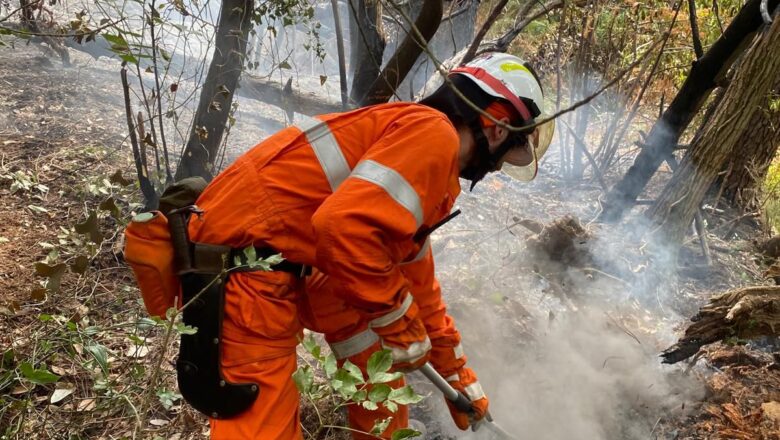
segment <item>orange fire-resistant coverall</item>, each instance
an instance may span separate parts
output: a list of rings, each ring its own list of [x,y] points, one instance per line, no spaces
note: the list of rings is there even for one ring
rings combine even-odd
[[[371,323],[414,311],[422,321],[432,344],[431,361],[446,376],[465,364],[458,333],[446,311],[436,279],[428,240],[413,241],[416,232],[435,224],[448,215],[460,190],[458,160],[459,138],[455,128],[445,115],[427,106],[408,103],[391,103],[309,119],[279,132],[250,150],[214,179],[196,203],[204,214],[190,218],[189,233],[192,241],[241,247],[272,247],[290,261],[316,268],[305,280],[285,272],[242,272],[230,274],[225,287],[222,357],[223,374],[232,382],[257,382],[261,393],[249,410],[232,419],[211,419],[212,439],[299,439],[302,435],[298,416],[299,394],[291,378],[296,366],[295,348],[305,327],[324,334],[338,360],[349,359],[363,369],[370,354],[380,348],[380,337],[371,329]],[[349,407],[350,428],[368,432],[378,418],[394,417],[384,436],[409,423],[406,407],[393,414],[386,410],[369,411],[353,404]],[[354,438],[374,438],[357,434]]]

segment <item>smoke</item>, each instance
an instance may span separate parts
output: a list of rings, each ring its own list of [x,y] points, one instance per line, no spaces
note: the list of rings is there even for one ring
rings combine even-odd
[[[660,249],[648,253],[648,231],[635,225],[627,230],[584,225],[590,236],[576,241],[573,249],[589,258],[576,264],[561,264],[536,250],[526,242],[531,232],[514,225],[522,218],[548,222],[567,213],[588,219],[598,207],[586,190],[564,191],[555,180],[543,175],[530,184],[520,184],[498,173],[485,180],[474,193],[463,194],[458,203],[465,213],[435,235],[434,243],[437,271],[451,312],[461,332],[469,366],[475,370],[491,402],[491,412],[498,425],[522,439],[643,439],[662,438],[661,422],[679,419],[704,394],[702,385],[676,367],[662,366],[657,354],[674,340],[673,328],[682,321],[674,306],[676,292],[656,277],[673,263]],[[488,431],[464,434],[454,427],[440,398],[428,399],[423,419],[435,413],[437,418],[429,423],[429,439],[433,431],[457,438],[492,439]],[[422,392],[438,394],[421,380],[414,383]]]

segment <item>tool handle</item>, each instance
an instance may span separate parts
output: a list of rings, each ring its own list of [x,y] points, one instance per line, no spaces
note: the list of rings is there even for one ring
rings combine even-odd
[[[420,372],[424,375],[444,394],[445,398],[453,404],[457,410],[465,413],[469,413],[473,412],[472,403],[464,394],[454,388],[434,369],[430,363],[426,363],[420,368]]]

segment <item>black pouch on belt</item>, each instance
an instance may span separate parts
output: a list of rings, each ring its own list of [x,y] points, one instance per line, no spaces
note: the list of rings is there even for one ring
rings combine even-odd
[[[179,389],[182,395],[194,408],[213,418],[230,418],[248,409],[259,395],[257,383],[231,383],[223,377],[220,366],[221,348],[221,329],[224,307],[224,288],[226,276],[221,274],[231,249],[227,247],[194,243],[193,262],[197,270],[181,275],[183,298],[184,304],[191,303],[183,310],[183,320],[185,324],[197,327],[197,332],[191,335],[183,334],[181,338],[180,352],[176,364]]]
[[[182,285],[183,319],[185,324],[198,330],[193,334],[182,334],[179,355],[176,362],[178,383],[181,394],[195,409],[213,418],[230,418],[248,409],[260,393],[256,383],[231,383],[223,377],[220,364],[221,352],[221,330],[224,305],[224,287],[227,276],[224,270],[229,265],[230,247],[197,243],[191,243],[187,233],[187,225],[191,215],[200,212],[194,204],[207,183],[198,178],[188,178],[174,184],[163,193],[160,202],[160,209],[168,218],[177,270]]]

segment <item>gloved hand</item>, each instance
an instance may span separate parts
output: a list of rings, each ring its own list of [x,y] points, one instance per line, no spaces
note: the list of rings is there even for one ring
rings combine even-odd
[[[382,347],[391,351],[393,359],[393,366],[398,371],[409,371],[417,369],[428,361],[431,343],[423,323],[418,317],[418,308],[410,294],[407,293],[399,308],[370,322],[371,329],[379,336]]]
[[[466,430],[472,425],[482,419],[487,415],[489,402],[481,387],[473,370],[467,367],[463,367],[458,370],[456,374],[446,377],[447,381],[457,390],[464,393],[472,402],[472,413],[459,412],[447,399],[447,404],[453,419],[457,427],[462,430]]]

